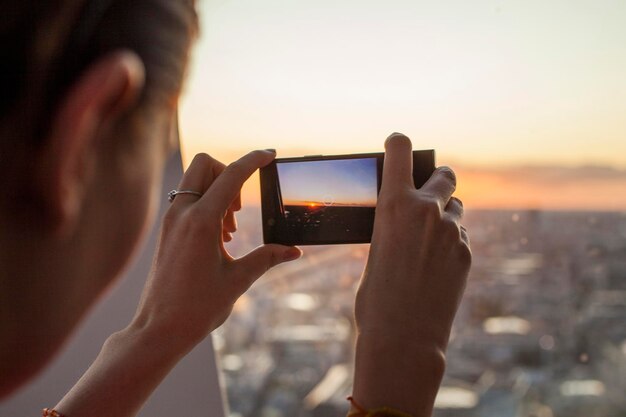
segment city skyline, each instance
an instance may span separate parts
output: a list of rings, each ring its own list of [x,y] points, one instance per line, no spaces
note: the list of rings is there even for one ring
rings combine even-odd
[[[623,396],[624,370],[626,363],[626,332],[621,324],[626,316],[626,217],[618,213],[560,213],[525,210],[516,211],[474,210],[467,212],[464,223],[472,235],[473,264],[464,297],[456,317],[446,355],[446,371],[435,401],[433,417],[481,417],[486,415],[536,417],[603,417],[622,415],[626,406]],[[345,399],[352,391],[354,325],[351,319],[355,292],[367,258],[368,248],[362,244],[328,247],[306,247],[304,259],[287,268],[272,270],[235,304],[233,316],[216,334],[232,411],[238,416],[257,417],[265,415],[309,417],[337,416],[346,409]],[[258,221],[256,210],[244,209],[241,213],[243,239],[235,240],[227,246],[237,254],[249,252],[261,238],[258,229],[250,226]]]

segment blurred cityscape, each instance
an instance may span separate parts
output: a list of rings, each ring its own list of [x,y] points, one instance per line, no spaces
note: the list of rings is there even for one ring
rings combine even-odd
[[[626,415],[626,213],[598,213],[519,211],[469,211],[463,219],[471,237],[474,260],[466,293],[455,322],[447,356],[447,369],[435,406],[434,417],[614,417]],[[304,259],[280,267],[264,276],[235,306],[232,316],[213,335],[229,397],[230,417],[334,417],[346,415],[348,405],[345,399],[351,392],[354,333],[352,318],[354,294],[365,263],[369,245],[306,247]],[[239,256],[260,243],[260,212],[249,208],[238,215],[240,230],[229,250]]]

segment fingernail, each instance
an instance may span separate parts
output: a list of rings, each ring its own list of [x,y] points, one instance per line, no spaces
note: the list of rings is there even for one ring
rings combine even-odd
[[[456,175],[452,169],[446,166],[443,166],[438,168],[438,170],[444,174],[455,183],[456,183]]]
[[[403,134],[398,132],[394,132],[390,135],[389,135],[387,139],[390,139],[394,137],[405,137],[407,136]]]
[[[405,147],[410,148],[412,147],[410,139],[405,135],[401,133],[393,132],[385,141],[385,148],[387,149],[388,146],[392,145],[395,147]]]
[[[300,249],[296,247],[292,247],[284,252],[283,255],[283,261],[289,261],[297,259],[301,257],[302,253]]]
[[[270,148],[266,149],[265,150],[265,151],[276,154],[276,149]]]

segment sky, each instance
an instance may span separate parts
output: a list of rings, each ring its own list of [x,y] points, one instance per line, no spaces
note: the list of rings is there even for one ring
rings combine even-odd
[[[291,162],[277,163],[278,176],[284,205],[307,205],[311,203],[326,205],[343,205],[372,207],[376,205],[377,193],[377,160],[373,158],[360,158],[356,159],[321,161]]]
[[[280,156],[382,151],[385,137],[397,130],[411,137],[416,149],[436,148],[438,163],[450,165],[461,174],[459,194],[472,207],[527,207],[553,209],[595,209],[626,210],[626,23],[626,2],[621,0],[441,1],[359,0],[300,2],[288,1],[214,0],[199,3],[202,27],[181,106],[181,129],[186,163],[196,152],[208,152],[227,163],[251,149],[276,148]],[[257,202],[256,184],[243,190],[251,202]],[[560,189],[554,189],[550,172],[561,170]],[[581,181],[580,174],[604,170],[605,176],[594,175]]]

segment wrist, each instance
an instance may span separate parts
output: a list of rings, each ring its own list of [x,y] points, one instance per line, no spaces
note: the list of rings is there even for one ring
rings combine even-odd
[[[355,364],[355,375],[353,395],[365,408],[370,409],[382,407],[390,407],[404,411],[416,417],[430,416],[445,369],[445,351],[434,342],[417,340],[412,336],[403,339],[396,337],[392,339],[378,336],[370,333],[360,333],[357,338]]]
[[[427,339],[419,339],[414,336],[406,337],[396,336],[392,338],[369,333],[358,333],[356,341],[356,355],[367,361],[368,368],[383,368],[377,371],[397,375],[403,374],[409,378],[419,377],[423,378],[428,370],[428,375],[439,381],[444,376],[446,361],[445,352],[439,344]]]
[[[122,344],[129,345],[133,345],[135,349],[143,350],[149,348],[151,352],[166,360],[171,357],[176,360],[181,358],[194,348],[197,342],[191,340],[190,336],[184,337],[180,337],[179,332],[173,331],[172,327],[155,320],[136,317],[132,321],[127,327],[111,336],[111,339],[116,340]]]
[[[129,331],[142,334],[159,344],[167,344],[170,348],[183,351],[187,353],[206,338],[209,333],[209,329],[198,318],[199,315],[188,314],[182,317],[178,309],[173,309],[166,306],[146,302],[141,304],[135,316],[128,327]]]

